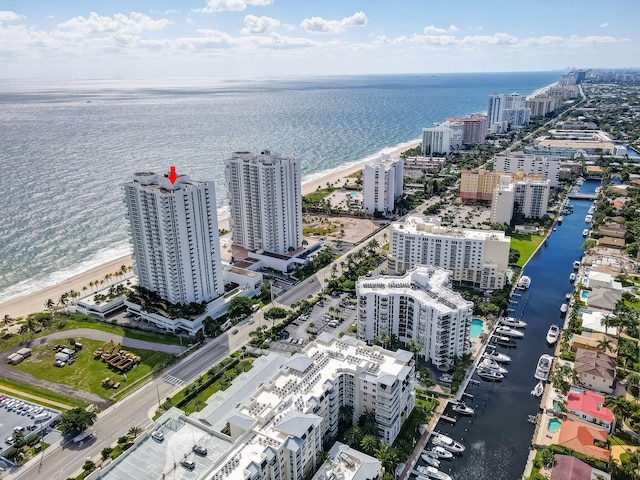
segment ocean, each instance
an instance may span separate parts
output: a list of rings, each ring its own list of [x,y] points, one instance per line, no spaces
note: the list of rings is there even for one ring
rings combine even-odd
[[[214,179],[220,218],[227,215],[224,161],[237,150],[259,151],[266,149],[299,158],[306,181],[420,138],[422,128],[451,117],[486,111],[490,94],[515,92],[526,95],[558,81],[562,72],[522,72],[510,73],[339,76],[329,77],[153,79],[96,81],[88,80],[52,84],[41,80],[0,80],[0,196],[3,216],[0,231],[0,303],[49,286],[130,252],[122,186],[136,171],[167,171],[170,165],[198,180]]]

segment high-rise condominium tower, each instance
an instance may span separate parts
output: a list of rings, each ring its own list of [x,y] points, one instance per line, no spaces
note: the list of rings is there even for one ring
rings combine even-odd
[[[221,296],[224,292],[222,275],[214,183],[210,181],[193,181],[186,175],[177,176],[173,183],[166,176],[153,173],[136,173],[133,180],[124,185],[127,214],[130,222],[134,267],[140,286],[157,294],[164,299],[172,303],[208,302]]]
[[[261,251],[284,255],[289,253],[302,245],[302,215],[301,172],[298,160],[284,157],[277,153],[264,151],[259,154],[247,152],[234,152],[226,164],[226,176],[230,206],[230,224],[232,232],[233,243],[253,251]]]

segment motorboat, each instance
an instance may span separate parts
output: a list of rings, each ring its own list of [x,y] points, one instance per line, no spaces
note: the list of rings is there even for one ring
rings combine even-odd
[[[578,260],[577,260],[573,262],[573,268],[574,270],[578,270],[580,268],[581,264],[582,263]]]
[[[559,329],[558,325],[552,324],[549,328],[549,329],[546,336],[546,340],[549,345],[551,345],[555,344],[559,337],[560,331],[560,327]]]
[[[582,233],[583,237],[587,237],[589,234],[589,229],[584,229]]]
[[[521,276],[517,284],[517,287],[521,289],[527,289],[530,287],[531,283],[531,278],[527,276],[523,275],[524,276]]]
[[[538,380],[545,381],[547,380],[550,372],[553,360],[552,355],[544,354],[539,358],[534,377]]]
[[[591,223],[593,220],[593,216],[589,214],[587,214],[584,219],[585,223]]]
[[[496,333],[502,335],[515,338],[523,338],[525,334],[521,331],[507,326],[500,326],[496,329]]]
[[[568,307],[567,303],[563,303],[560,308],[560,310],[562,313],[566,313],[568,309]]]
[[[521,320],[516,319],[512,317],[504,317],[500,319],[500,323],[503,325],[510,327],[517,328],[525,328],[527,325],[527,323]]]
[[[416,467],[416,471],[423,475],[418,475],[418,480],[421,477],[426,479],[447,480],[452,480],[452,478],[447,474],[441,471],[436,468],[431,466],[425,467]]]
[[[486,380],[491,381],[498,381],[503,379],[504,375],[501,373],[495,371],[480,369],[477,372],[478,376]]]
[[[563,222],[563,217],[562,215],[557,218],[557,223],[560,224]]]
[[[440,461],[435,455],[426,453],[422,453],[421,456],[422,460],[430,466],[437,468],[440,466]]]
[[[573,272],[572,272],[569,277],[569,281],[572,282],[574,282],[576,278],[576,274]]]
[[[469,416],[474,415],[475,412],[473,408],[469,407],[464,403],[460,402],[453,405],[452,410],[462,415],[467,415]]]
[[[539,381],[532,390],[531,393],[531,395],[533,395],[537,397],[539,397],[543,394],[544,390],[544,385],[542,381]]]
[[[495,361],[488,358],[484,358],[478,365],[478,369],[479,368],[483,370],[495,371],[500,373],[504,375],[508,373],[508,370],[500,365]]]
[[[511,361],[511,357],[503,353],[498,352],[494,349],[493,349],[489,351],[486,351],[484,355],[485,357],[497,362],[502,363],[507,363]]]
[[[443,434],[437,433],[433,433],[431,440],[433,445],[441,447],[453,453],[461,453],[465,451],[464,445]]]
[[[453,454],[452,452],[442,447],[443,446],[436,445],[431,448],[431,449],[427,451],[427,453],[440,459],[452,459],[454,455]]]
[[[515,347],[516,345],[515,341],[512,341],[511,337],[497,335],[499,336],[493,336],[493,341],[498,345],[509,347]]]
[[[593,215],[595,213],[596,209],[595,205],[594,205],[590,206],[590,207],[588,211],[588,215]]]
[[[565,295],[566,300],[570,300],[572,295],[572,293],[570,292]]]

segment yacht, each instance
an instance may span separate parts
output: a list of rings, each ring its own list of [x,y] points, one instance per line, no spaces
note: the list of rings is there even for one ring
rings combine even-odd
[[[500,365],[495,361],[488,358],[484,358],[477,366],[482,370],[495,371],[502,374],[507,374],[508,370]]]
[[[515,347],[516,345],[515,341],[512,341],[511,337],[497,335],[499,336],[493,336],[493,341],[498,345],[500,345],[508,347]]]
[[[441,446],[433,446],[430,451],[429,449],[426,453],[436,457],[438,458],[447,459],[452,459],[454,455],[453,454],[452,452],[446,449]]]
[[[588,215],[593,215],[595,212],[596,208],[593,204],[589,209],[588,211]]]
[[[565,295],[566,300],[570,300],[572,296],[572,293],[570,292]]]
[[[584,229],[582,233],[583,237],[587,237],[589,234],[589,229]]]
[[[440,465],[440,460],[433,454],[426,453],[422,453],[421,456],[422,460],[430,466],[432,466],[438,468]]]
[[[418,476],[418,479],[426,479],[447,480],[452,480],[452,478],[447,474],[438,470],[437,468],[430,466],[425,467],[416,467],[416,471],[422,474]]]
[[[439,446],[453,453],[461,453],[465,451],[464,445],[443,434],[437,433],[433,433],[431,439],[432,443],[436,446]]]
[[[456,412],[462,415],[470,415],[468,416],[474,415],[475,412],[473,408],[469,407],[464,403],[460,402],[453,405],[452,409]]]
[[[572,282],[574,282],[576,278],[576,274],[573,272],[572,272],[569,277],[569,281]]]
[[[593,216],[589,214],[588,213],[585,217],[585,223],[591,223],[593,219]]]
[[[525,334],[521,331],[507,326],[500,326],[496,329],[496,333],[502,335],[515,338],[523,338]]]
[[[539,397],[543,394],[544,390],[544,386],[543,381],[540,380],[531,391],[531,395],[533,395],[537,397]]]
[[[560,224],[563,222],[563,217],[561,214],[557,219],[557,223]]]
[[[530,287],[531,283],[531,278],[523,275],[519,280],[517,284],[517,287],[521,289],[527,289]]]
[[[560,310],[562,313],[566,313],[568,309],[568,307],[567,303],[563,303],[560,308]]]
[[[504,375],[498,372],[489,370],[478,370],[477,372],[478,376],[486,380],[491,381],[496,381],[504,379]]]
[[[555,344],[559,337],[560,331],[558,325],[552,324],[549,328],[549,329],[546,336],[546,340],[549,345],[551,345]]]
[[[577,260],[573,262],[573,268],[574,270],[578,270],[580,268],[581,262],[578,260]]]
[[[521,320],[518,320],[512,317],[504,317],[500,319],[500,323],[503,325],[510,327],[517,328],[525,328],[527,325],[527,323]]]
[[[538,380],[542,381],[546,381],[548,378],[553,360],[552,355],[544,354],[539,358],[534,377]]]
[[[493,350],[487,351],[485,352],[484,356],[496,362],[503,363],[507,363],[511,361],[511,357],[505,354],[497,352],[495,349],[491,349]]]

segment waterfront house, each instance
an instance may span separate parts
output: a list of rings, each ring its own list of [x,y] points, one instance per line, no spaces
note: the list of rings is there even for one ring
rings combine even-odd
[[[600,246],[621,249],[625,247],[625,240],[622,238],[618,238],[606,236],[597,240],[597,245]]]
[[[605,396],[589,390],[582,391],[570,391],[567,396],[567,414],[569,418],[588,423],[606,429],[609,434],[612,430],[615,422],[615,417],[611,409],[604,406]]]
[[[556,454],[553,468],[549,480],[593,480],[600,478],[603,480],[611,480],[610,474],[598,469],[592,467],[583,461],[573,456]]]
[[[623,287],[621,282],[615,281],[614,277],[611,274],[591,269],[588,274],[588,287],[593,289],[598,287],[621,291]]]
[[[621,224],[613,222],[611,222],[598,228],[598,233],[604,236],[612,237],[617,238],[624,238],[627,232],[627,227]]]
[[[567,419],[562,422],[559,435],[558,445],[566,447],[575,451],[606,462],[611,457],[611,451],[601,445],[606,445],[608,435],[605,430],[594,426],[589,426],[577,421]]]
[[[607,288],[593,288],[589,293],[586,302],[590,309],[595,309],[607,312],[614,312],[618,303],[622,297],[622,291],[614,290]]]
[[[576,349],[576,359],[574,364],[574,368],[580,375],[580,380],[581,384],[590,389],[607,394],[612,394],[616,371],[616,359],[603,353],[593,350]]]
[[[617,338],[607,335],[603,332],[589,331],[584,331],[580,334],[573,334],[571,340],[571,351],[576,352],[578,348],[589,350],[597,350],[600,341],[605,339],[609,340],[612,350],[603,352],[609,354],[612,352],[617,350],[618,342]],[[583,328],[584,326],[584,314],[583,315]],[[596,312],[601,314],[601,312]],[[613,331],[612,327],[610,327]]]

